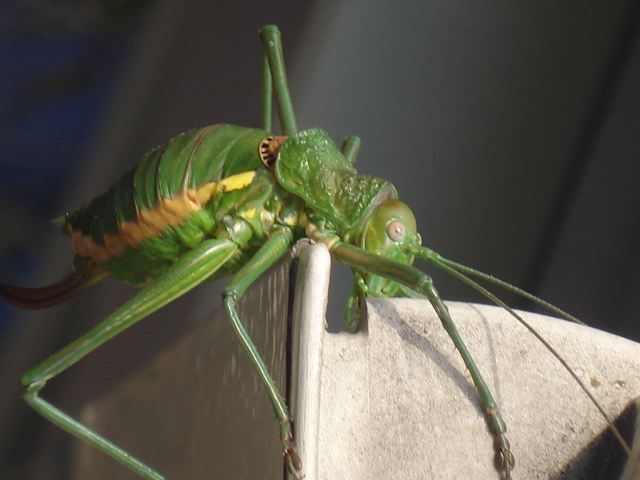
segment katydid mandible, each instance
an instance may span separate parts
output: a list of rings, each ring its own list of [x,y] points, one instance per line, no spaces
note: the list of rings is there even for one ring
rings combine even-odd
[[[280,426],[280,437],[287,470],[296,478],[303,478],[303,468],[294,447],[290,416],[287,405],[239,319],[235,305],[251,283],[289,250],[295,241],[304,237],[326,244],[334,259],[351,267],[356,280],[345,311],[347,330],[358,330],[360,307],[366,296],[384,297],[403,296],[428,298],[466,364],[475,385],[494,441],[496,469],[500,478],[509,479],[515,463],[506,435],[506,426],[493,397],[429,276],[412,266],[414,258],[422,258],[471,285],[527,326],[518,314],[470,278],[474,276],[513,290],[571,321],[576,319],[530,294],[474,270],[451,261],[422,246],[412,211],[400,201],[393,185],[382,179],[358,174],[353,165],[359,146],[358,137],[348,137],[340,150],[321,128],[298,131],[288,90],[279,32],[275,26],[266,26],[261,32],[264,49],[263,127],[256,129],[220,124],[184,133],[146,155],[140,164],[121,178],[112,188],[57,221],[72,240],[75,257],[72,272],[57,284],[37,289],[0,286],[0,294],[13,303],[24,308],[41,308],[61,303],[108,275],[143,289],[91,331],[23,376],[26,402],[52,422],[109,455],[146,479],[159,480],[165,477],[38,396],[45,383],[120,332],[205,281],[233,275],[223,294],[223,305],[235,335],[249,357],[269,397]],[[271,134],[271,96],[275,96],[282,132],[279,136]],[[595,399],[563,360],[559,359],[596,404]],[[556,355],[552,348],[533,332]]]

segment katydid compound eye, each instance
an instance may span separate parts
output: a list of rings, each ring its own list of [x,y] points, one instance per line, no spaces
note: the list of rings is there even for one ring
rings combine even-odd
[[[405,227],[402,223],[398,221],[394,221],[389,224],[386,229],[386,233],[389,238],[395,242],[399,242],[403,240],[406,232]]]

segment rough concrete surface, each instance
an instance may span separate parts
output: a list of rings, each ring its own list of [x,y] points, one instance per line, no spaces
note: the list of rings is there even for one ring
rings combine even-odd
[[[428,301],[408,299],[373,299],[368,302],[367,330],[356,334],[327,334],[321,322],[305,327],[302,350],[320,355],[306,380],[298,378],[300,398],[311,398],[317,409],[296,417],[297,436],[308,479],[499,479],[493,463],[492,439],[481,411],[475,389],[457,351]],[[499,307],[449,302],[452,317],[502,410],[516,462],[513,479],[611,479],[620,477],[605,466],[610,453],[601,445],[591,459],[581,451],[607,427],[604,420],[585,394],[554,357],[530,333]],[[534,314],[525,314],[525,318],[556,348],[613,418],[640,394],[640,345],[594,329]],[[322,253],[320,263],[328,262],[328,256]]]

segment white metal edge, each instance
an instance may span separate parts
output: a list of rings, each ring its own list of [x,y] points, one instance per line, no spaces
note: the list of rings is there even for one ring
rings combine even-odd
[[[328,300],[330,265],[330,255],[327,248],[323,243],[306,247],[301,250],[295,289],[293,309],[292,341],[292,411],[295,429],[295,445],[303,464],[306,480],[313,480],[317,478],[318,460],[318,441],[320,402],[322,343],[326,326],[326,311]]]

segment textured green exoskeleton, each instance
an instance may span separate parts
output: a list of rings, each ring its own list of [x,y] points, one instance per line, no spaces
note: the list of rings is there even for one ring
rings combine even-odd
[[[72,274],[54,285],[35,290],[0,285],[0,293],[11,302],[26,308],[46,307],[64,301],[107,275],[143,288],[140,292],[87,334],[24,375],[25,400],[42,415],[79,438],[86,441],[147,479],[162,480],[163,476],[38,396],[47,381],[129,326],[207,280],[233,275],[223,294],[223,304],[235,334],[253,364],[269,396],[280,425],[280,435],[287,468],[296,479],[303,477],[303,468],[293,445],[290,417],[287,406],[238,317],[235,305],[249,285],[290,249],[294,241],[305,236],[326,244],[333,258],[353,268],[355,283],[345,314],[348,329],[357,330],[360,304],[365,296],[410,296],[428,298],[458,349],[474,381],[494,440],[497,469],[501,478],[510,479],[514,462],[499,409],[428,275],[411,266],[416,256],[428,261],[474,287],[523,322],[519,315],[468,277],[474,276],[506,287],[545,306],[565,318],[576,320],[533,296],[486,275],[445,259],[422,245],[411,210],[397,198],[395,187],[383,179],[360,175],[352,165],[359,146],[357,137],[348,137],[340,151],[322,128],[298,131],[286,81],[278,28],[268,25],[261,32],[265,53],[263,108],[263,130],[220,124],[185,133],[151,152],[108,191],[58,220],[64,233],[70,235],[76,255]],[[282,131],[281,137],[270,134],[272,88],[275,93]]]

